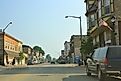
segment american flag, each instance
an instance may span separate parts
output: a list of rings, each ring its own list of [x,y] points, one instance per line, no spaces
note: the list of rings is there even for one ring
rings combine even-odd
[[[103,20],[101,19],[99,22],[99,27],[104,26],[104,27],[108,27],[108,30],[109,28],[112,32],[113,31],[112,28],[107,24],[109,23],[107,23]]]

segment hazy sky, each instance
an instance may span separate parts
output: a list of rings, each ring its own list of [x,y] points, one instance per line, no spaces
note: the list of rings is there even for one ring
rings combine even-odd
[[[65,19],[66,14],[67,15],[72,16],[81,16],[82,18],[82,26],[83,34],[86,34],[86,28],[85,5],[84,0],[0,0],[0,28],[4,28],[11,20],[13,23],[13,24],[9,26],[6,30],[6,34],[7,33],[23,42],[23,44],[29,45],[32,47],[36,45],[40,46],[44,50],[46,54],[51,54],[52,57],[58,57],[60,54],[60,50],[64,49],[64,42],[66,41],[70,41],[71,34],[72,35],[79,35],[80,30],[79,29],[79,19],[71,18]]]

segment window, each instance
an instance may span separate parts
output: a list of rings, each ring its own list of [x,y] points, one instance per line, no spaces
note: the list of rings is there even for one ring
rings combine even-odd
[[[107,39],[105,40],[111,40],[111,34],[108,32],[106,32],[106,35]]]
[[[109,14],[110,12],[110,0],[104,0],[104,4],[105,14]]]
[[[102,59],[106,57],[106,55],[108,47],[103,47],[105,48],[101,48],[99,54],[98,58],[99,56],[99,59]]]
[[[7,48],[8,44],[6,40],[5,43],[5,48]]]
[[[94,15],[90,15],[89,26],[91,27],[95,26],[95,15],[93,14]]]
[[[89,17],[87,17],[87,29],[89,29]]]
[[[15,51],[17,51],[17,46],[15,46]]]
[[[86,6],[87,10],[90,8],[87,7],[89,7],[88,3]]]
[[[97,48],[93,54],[92,58],[95,59],[99,58],[98,57],[99,51],[100,53],[100,48],[98,48],[98,50]]]
[[[100,19],[101,15],[101,0],[99,0],[98,3],[98,16]]]

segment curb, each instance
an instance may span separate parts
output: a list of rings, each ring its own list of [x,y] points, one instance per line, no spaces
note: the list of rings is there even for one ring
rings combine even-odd
[[[0,71],[10,69],[17,69],[24,68],[28,68],[27,65],[19,65],[15,66],[0,66]]]

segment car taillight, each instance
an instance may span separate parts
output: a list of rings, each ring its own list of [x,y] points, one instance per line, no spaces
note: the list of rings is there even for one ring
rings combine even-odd
[[[104,63],[105,65],[109,64],[109,62],[107,58],[104,59]]]

